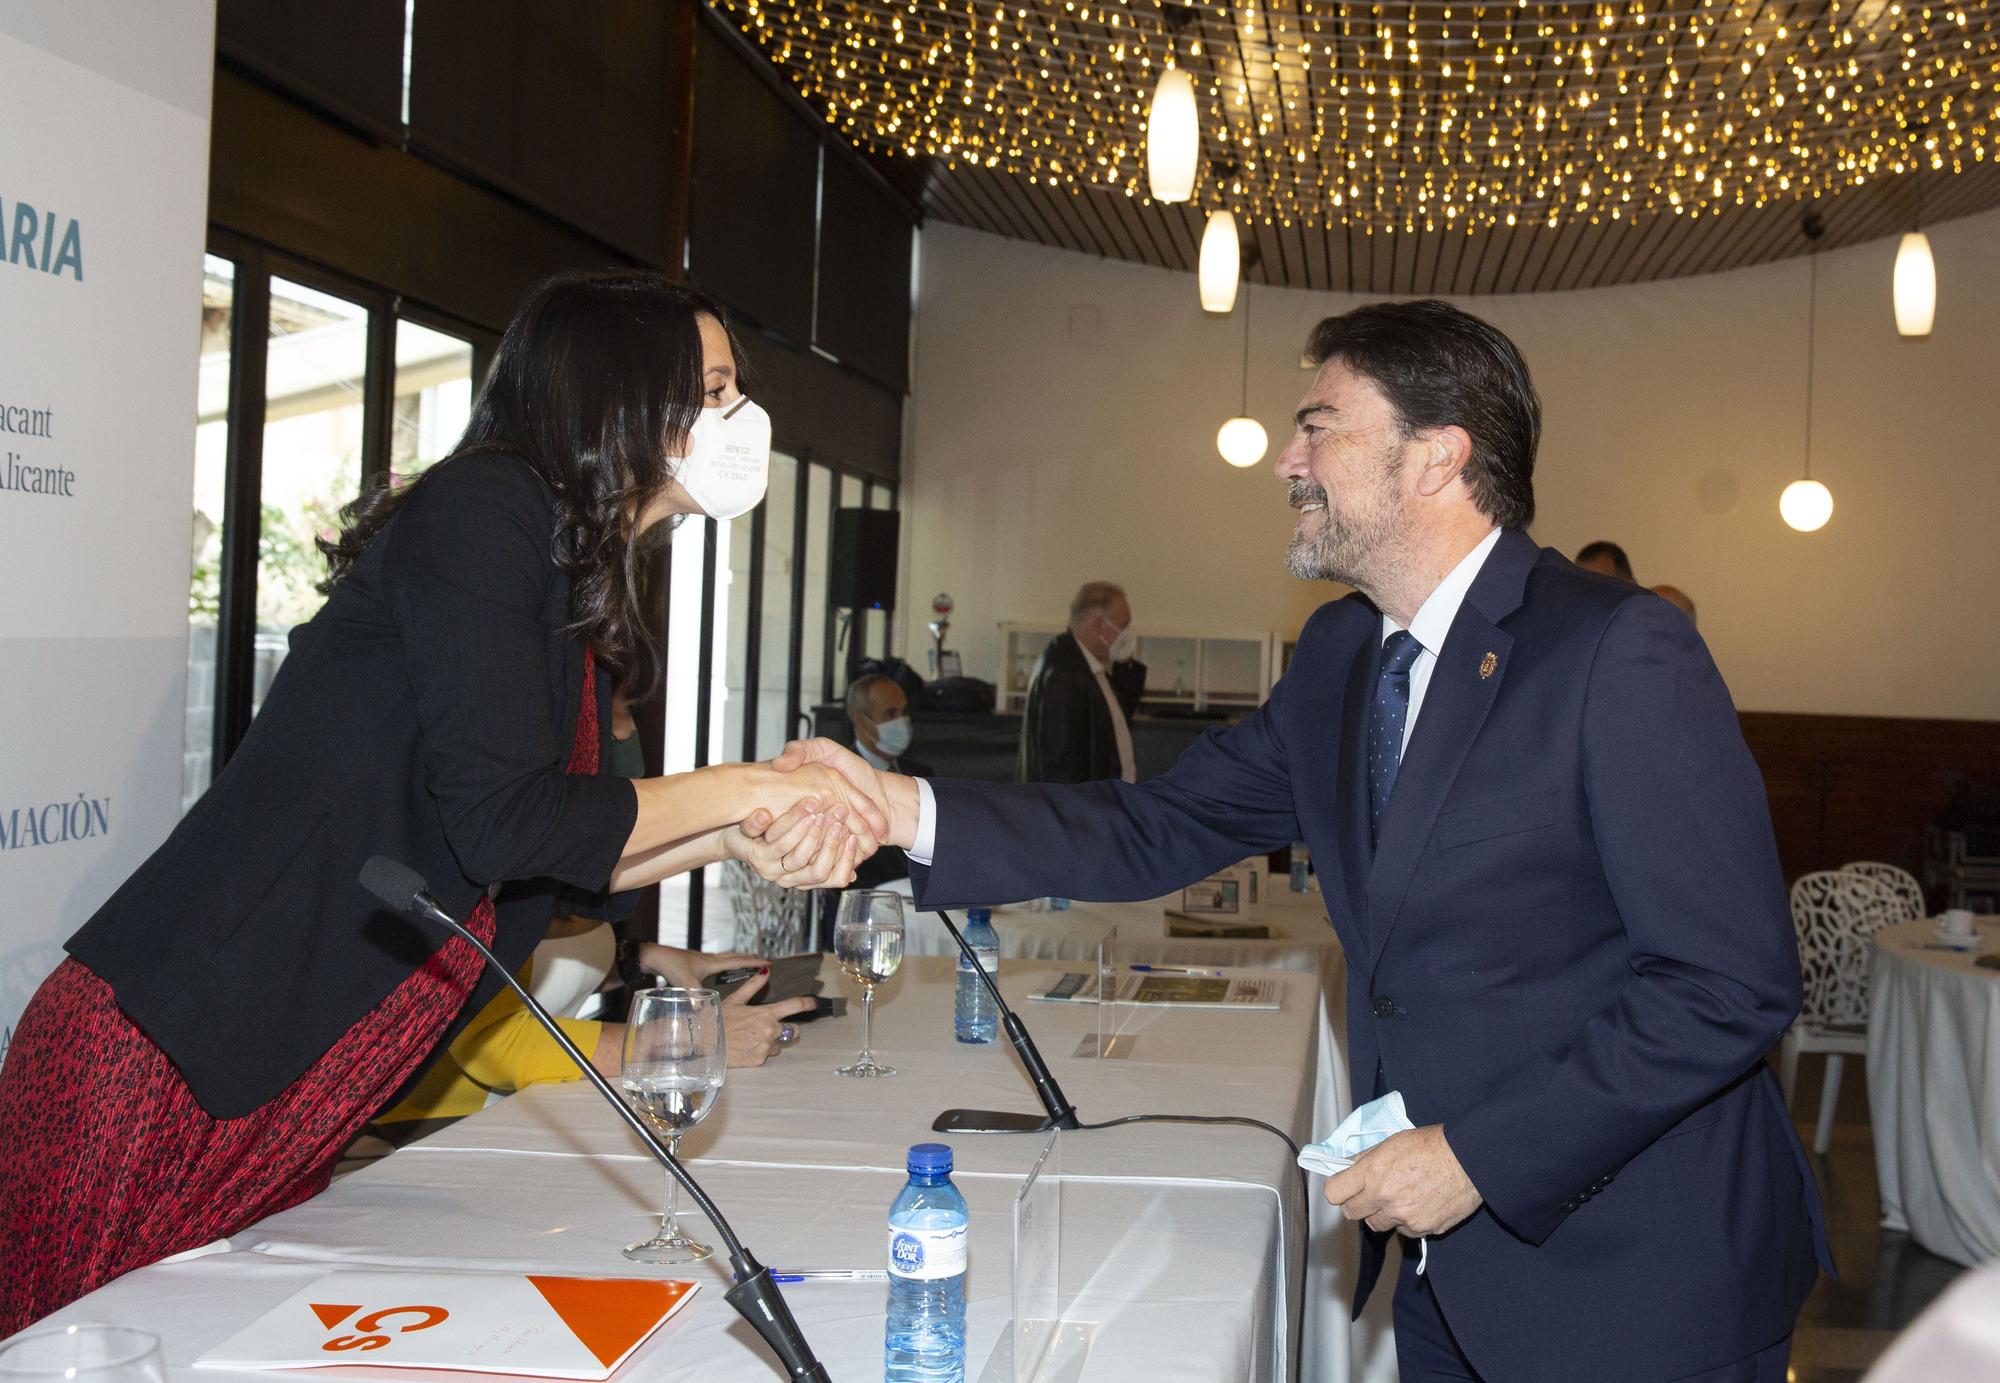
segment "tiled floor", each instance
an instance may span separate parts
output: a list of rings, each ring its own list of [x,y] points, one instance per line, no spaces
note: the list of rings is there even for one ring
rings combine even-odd
[[[1794,1341],[1791,1383],[1857,1383],[1889,1342],[1964,1269],[1928,1252],[1904,1236],[1880,1229],[1874,1157],[1867,1115],[1865,1060],[1850,1057],[1847,1062],[1829,1155],[1815,1161],[1826,1203],[1831,1244],[1841,1275],[1839,1282],[1822,1278],[1801,1313]],[[1811,1145],[1824,1059],[1809,1056],[1801,1062],[1793,1110],[1802,1140]]]

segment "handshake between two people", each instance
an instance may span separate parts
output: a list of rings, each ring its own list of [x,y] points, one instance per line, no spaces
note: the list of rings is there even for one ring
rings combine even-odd
[[[817,738],[790,742],[774,760],[749,766],[757,776],[760,799],[789,806],[761,806],[723,836],[724,852],[768,880],[793,889],[844,888],[853,881],[857,867],[885,844],[907,848],[914,842],[919,804],[914,778],[876,770],[854,752],[832,740]]]

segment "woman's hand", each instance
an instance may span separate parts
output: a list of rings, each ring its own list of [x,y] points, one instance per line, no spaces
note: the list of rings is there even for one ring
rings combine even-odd
[[[815,997],[805,996],[752,1007],[749,1001],[769,983],[769,974],[760,974],[744,984],[723,1001],[721,1008],[725,1035],[726,1064],[731,1067],[758,1067],[796,1040],[801,1028],[787,1020],[815,1006]]]
[[[655,942],[642,942],[636,947],[638,966],[646,972],[662,977],[668,985],[687,988],[702,988],[706,977],[725,970],[747,967],[755,969],[766,965],[766,958],[745,953],[709,953],[692,951]]]
[[[858,864],[875,850],[874,837],[851,831],[849,810],[842,804],[820,811],[818,798],[805,797],[776,819],[762,809],[722,836],[724,854],[745,864],[764,878],[789,889],[844,888],[853,881]]]
[[[727,1067],[758,1067],[796,1040],[801,1028],[787,1020],[815,1006],[815,998],[808,996],[752,1007],[749,1001],[769,983],[768,969],[737,989],[720,1004]],[[757,962],[759,958],[738,954],[703,954],[645,943],[641,947],[641,965],[679,984],[682,979],[694,981],[716,969]],[[604,1023],[591,1062],[607,1079],[616,1080],[620,1074],[626,1025],[621,1023]],[[649,949],[669,954],[646,959]],[[679,987],[700,987],[696,982]]]

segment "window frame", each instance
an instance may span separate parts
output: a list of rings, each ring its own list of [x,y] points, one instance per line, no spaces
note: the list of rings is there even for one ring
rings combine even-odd
[[[257,240],[211,224],[205,253],[231,263],[234,273],[217,626],[210,782],[221,772],[249,729],[254,698],[257,583],[261,528],[271,281],[279,278],[340,297],[369,312],[362,396],[364,412],[360,471],[362,488],[387,475],[391,450],[395,379],[395,327],[404,318],[472,344],[475,385],[483,380],[499,338],[496,334],[387,290],[277,250]]]

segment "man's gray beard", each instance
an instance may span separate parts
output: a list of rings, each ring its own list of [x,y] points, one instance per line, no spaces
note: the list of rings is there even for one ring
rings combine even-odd
[[[1312,500],[1322,503],[1322,527],[1316,537],[1310,537],[1300,528],[1295,528],[1284,557],[1288,572],[1298,580],[1340,582],[1365,592],[1374,589],[1370,577],[1377,564],[1393,558],[1403,544],[1408,525],[1406,516],[1394,502],[1392,486],[1401,468],[1391,458],[1384,461],[1385,474],[1377,478],[1377,499],[1388,498],[1387,512],[1366,515],[1357,522],[1345,523],[1334,514],[1329,497],[1321,487],[1304,479],[1293,480],[1288,499],[1293,505]]]
[[[1371,588],[1369,576],[1375,562],[1384,554],[1395,551],[1401,525],[1394,514],[1360,529],[1339,522],[1330,509],[1322,510],[1322,528],[1315,537],[1295,529],[1284,558],[1288,572],[1298,580],[1339,582],[1364,591]]]

